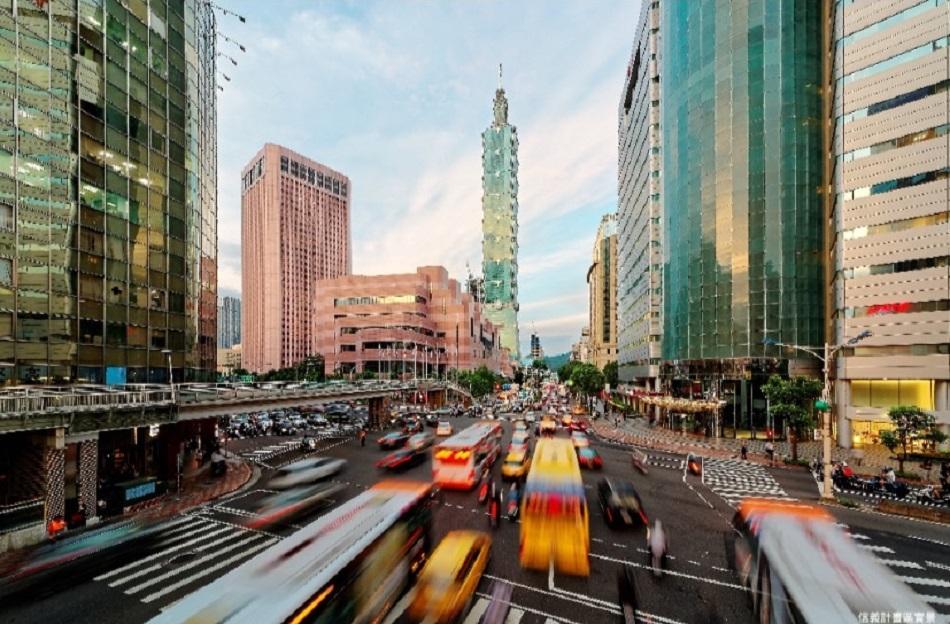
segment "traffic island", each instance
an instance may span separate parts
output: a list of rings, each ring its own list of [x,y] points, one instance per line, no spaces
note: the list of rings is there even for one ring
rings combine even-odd
[[[893,500],[880,500],[876,506],[876,510],[880,512],[885,513],[946,524],[950,524],[950,510],[942,508],[925,506]]]

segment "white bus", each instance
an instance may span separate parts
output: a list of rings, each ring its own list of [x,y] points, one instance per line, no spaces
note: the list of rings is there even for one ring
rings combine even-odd
[[[832,622],[884,621],[880,614],[903,613],[911,621],[935,622],[938,616],[904,583],[884,565],[856,544],[852,537],[836,526],[834,517],[826,510],[814,505],[748,497],[742,501],[735,516],[735,563],[741,583],[749,590],[757,620],[774,624],[821,624]]]
[[[185,598],[152,620],[153,624],[191,624],[221,622],[255,624],[331,624],[341,622],[365,623],[382,621],[400,597],[411,585],[431,550],[431,484],[385,480],[254,557],[224,576]]]
[[[441,442],[434,447],[432,469],[433,479],[441,488],[470,489],[478,483],[483,469],[493,464],[500,454],[501,448],[502,427],[500,422],[492,421],[482,421],[474,424],[455,435]]]

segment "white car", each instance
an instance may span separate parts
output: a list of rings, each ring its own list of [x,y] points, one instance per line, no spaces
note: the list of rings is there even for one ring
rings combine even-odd
[[[292,463],[278,470],[275,475],[269,482],[269,487],[278,490],[286,489],[315,483],[329,478],[341,472],[346,465],[346,461],[342,459],[326,457],[317,457]]]
[[[444,421],[440,421],[437,426],[436,433],[437,436],[451,436],[453,432],[453,428],[450,422]]]

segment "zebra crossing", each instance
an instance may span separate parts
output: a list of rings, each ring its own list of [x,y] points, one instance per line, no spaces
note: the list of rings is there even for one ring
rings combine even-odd
[[[228,569],[235,567],[262,550],[276,543],[281,538],[268,532],[257,531],[200,515],[184,515],[169,523],[158,537],[154,551],[141,558],[94,577],[95,581],[104,583],[143,603],[163,606],[208,583]]]
[[[786,494],[777,481],[760,465],[750,462],[728,459],[704,458],[702,469],[702,483],[725,500],[730,506],[735,507],[741,499],[748,497],[770,498],[777,500],[796,500]]]

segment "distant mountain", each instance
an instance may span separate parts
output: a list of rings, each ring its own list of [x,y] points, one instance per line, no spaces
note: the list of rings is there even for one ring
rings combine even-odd
[[[563,353],[551,356],[545,356],[544,358],[549,370],[557,370],[569,361],[570,357],[570,352],[565,352]]]

